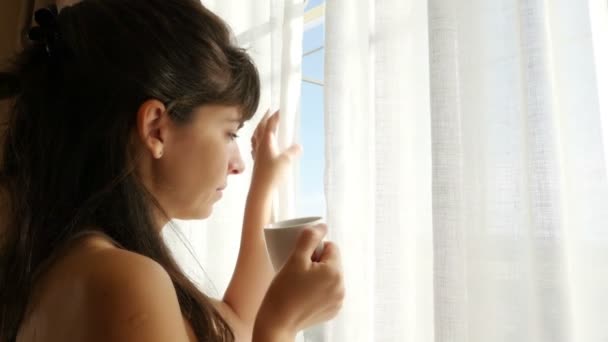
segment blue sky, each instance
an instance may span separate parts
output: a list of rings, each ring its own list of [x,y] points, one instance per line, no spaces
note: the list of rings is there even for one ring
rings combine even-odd
[[[300,142],[304,148],[304,152],[301,158],[300,171],[299,195],[297,203],[297,216],[308,216],[325,215],[325,209],[323,183],[324,175],[324,131],[323,98],[323,87],[306,82],[302,82],[301,105],[301,123]],[[303,58],[302,71],[303,77],[323,81],[324,50],[322,49]],[[324,22],[304,32],[303,47],[304,52],[323,46],[324,42]],[[310,0],[305,9],[312,8],[324,2],[323,0]]]
[[[306,10],[310,9],[321,4],[325,2],[324,0],[309,0],[307,5],[305,9]]]

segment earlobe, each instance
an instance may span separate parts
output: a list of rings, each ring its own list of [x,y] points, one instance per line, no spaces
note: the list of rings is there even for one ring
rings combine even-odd
[[[157,159],[162,158],[165,141],[165,131],[168,118],[165,106],[163,103],[155,99],[149,99],[142,103],[139,108],[137,114],[137,130],[138,136],[143,145],[151,154],[153,158]]]

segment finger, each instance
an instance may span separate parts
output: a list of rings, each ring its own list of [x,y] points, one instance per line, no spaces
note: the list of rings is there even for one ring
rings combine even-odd
[[[324,241],[324,248],[318,262],[327,264],[331,266],[338,267],[340,270],[342,265],[341,262],[341,258],[338,246],[334,243],[330,241]]]
[[[266,123],[271,116],[272,116],[274,112],[271,111],[269,107],[266,112],[264,118],[264,122]],[[276,112],[279,110],[275,111]]]
[[[264,115],[264,116],[260,122],[259,126],[258,124],[258,129],[256,129],[255,135],[258,136],[266,131],[266,127],[269,119],[271,116],[270,112],[271,113],[270,109],[267,109],[267,110]]]
[[[257,141],[256,139],[252,139],[251,144],[251,148],[252,152],[258,151],[257,150]]]
[[[282,167],[288,167],[292,164],[295,159],[299,158],[302,152],[301,147],[298,145],[294,145],[289,148],[282,153],[278,156],[278,160]]]
[[[280,113],[281,112],[277,111],[268,119],[266,130],[265,132],[267,136],[269,133],[276,132],[278,125],[280,117]]]
[[[320,257],[324,249],[324,241],[321,241],[317,247],[316,247],[314,252],[311,258],[311,260],[315,262],[319,262],[320,261]]]
[[[302,230],[299,236],[293,253],[294,257],[300,258],[302,260],[306,260],[310,261],[311,258],[314,253],[314,251],[321,241],[327,232],[327,228],[325,224],[320,224],[313,227],[307,227]]]
[[[294,144],[284,151],[279,158],[282,159],[282,162],[287,163],[292,163],[290,162],[300,156],[303,150],[300,144]]]
[[[293,158],[297,157],[303,153],[303,147],[299,144],[294,144],[288,148],[284,153],[288,155]]]
[[[270,114],[270,108],[268,108],[265,113],[264,115],[260,121],[260,123],[264,123],[268,118]]]
[[[264,115],[260,120],[257,125],[257,126],[252,135],[252,141],[254,138],[259,140],[260,132],[264,132],[265,130],[266,122],[269,116],[270,110],[271,109],[267,109]]]

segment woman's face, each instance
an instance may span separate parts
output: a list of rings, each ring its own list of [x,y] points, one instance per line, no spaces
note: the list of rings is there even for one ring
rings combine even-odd
[[[141,174],[145,184],[167,212],[171,218],[188,219],[200,219],[209,217],[214,203],[222,197],[222,190],[228,185],[228,175],[243,173],[244,165],[235,137],[241,125],[238,108],[233,106],[205,105],[195,109],[191,122],[187,124],[176,124],[167,117],[160,116],[158,122],[151,124],[150,136],[158,141],[147,141],[147,152],[142,160],[149,160],[140,165]],[[139,124],[146,121],[140,118]]]

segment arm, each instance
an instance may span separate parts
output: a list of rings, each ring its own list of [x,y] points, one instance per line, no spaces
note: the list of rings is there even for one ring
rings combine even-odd
[[[267,325],[268,321],[262,312],[256,320],[253,332],[252,342],[295,342],[295,334],[291,333],[286,330],[279,330],[276,325],[268,324]],[[272,317],[268,318],[272,321]]]
[[[249,337],[252,334],[257,315],[265,294],[275,274],[272,264],[268,255],[263,229],[270,221],[272,205],[272,193],[290,165],[292,159],[299,155],[300,149],[299,145],[294,145],[282,152],[278,150],[275,134],[278,123],[278,111],[271,116],[266,115],[257,128],[252,139],[253,155],[255,162],[251,184],[246,203],[240,249],[234,273],[222,301],[232,309]]]
[[[269,223],[272,203],[272,189],[268,186],[253,182],[251,186],[246,203],[240,249],[234,273],[224,296],[223,301],[234,310],[236,315],[242,320],[243,325],[248,331],[252,331],[256,315],[265,294],[275,273],[268,255],[264,236],[263,227]]]

